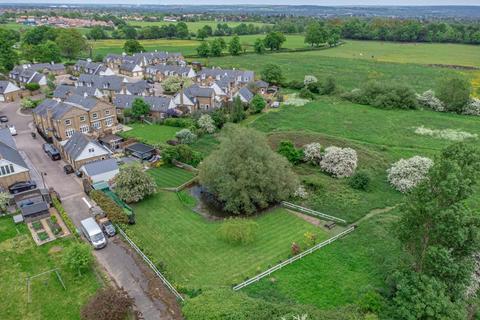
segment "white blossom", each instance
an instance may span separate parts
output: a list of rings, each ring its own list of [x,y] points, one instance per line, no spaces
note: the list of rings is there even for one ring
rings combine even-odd
[[[350,148],[341,148],[332,146],[325,149],[325,154],[320,162],[320,166],[325,172],[329,173],[337,178],[349,177],[354,173],[357,166],[357,155],[356,151]]]
[[[417,94],[416,97],[419,104],[424,107],[431,109],[435,111],[442,112],[446,111],[446,109],[444,105],[435,95],[434,91],[430,90],[428,90],[421,94]]]
[[[452,141],[459,142],[469,139],[477,139],[478,135],[463,131],[452,129],[446,129],[440,130],[436,129],[432,129],[423,126],[415,128],[415,134],[430,136],[436,138]]]
[[[304,84],[307,85],[311,83],[315,83],[319,81],[318,80],[315,76],[311,75],[305,75],[304,80]]]
[[[199,127],[199,128],[208,133],[211,134],[215,132],[216,128],[212,119],[210,115],[206,114],[204,114],[198,119],[197,123]]]
[[[196,139],[197,137],[191,130],[187,129],[183,129],[179,131],[178,131],[175,136],[182,144],[189,144],[193,143]]]
[[[307,191],[306,191],[304,186],[300,185],[295,191],[294,193],[294,197],[297,197],[302,199],[306,199],[308,195]]]
[[[304,152],[304,160],[307,162],[311,162],[317,164],[319,164],[322,158],[321,148],[321,144],[314,142],[316,143],[312,143],[305,145],[303,150]]]
[[[461,114],[468,115],[480,116],[480,99],[474,98],[472,98],[467,106],[465,106]]]
[[[433,164],[432,160],[428,158],[419,156],[415,156],[408,159],[401,159],[392,165],[392,167],[387,170],[388,176],[388,180],[392,186],[400,192],[404,193],[410,190],[419,184],[423,180],[424,180],[429,170]]]

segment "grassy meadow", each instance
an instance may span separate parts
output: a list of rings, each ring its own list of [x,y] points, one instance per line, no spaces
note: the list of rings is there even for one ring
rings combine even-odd
[[[59,239],[39,247],[35,244],[25,224],[15,225],[10,217],[0,218],[0,274],[0,291],[2,295],[0,302],[0,319],[5,320],[23,319],[30,320],[50,319],[54,320],[73,319],[80,319],[80,308],[96,291],[100,286],[97,277],[93,271],[84,274],[80,276],[64,266],[62,261],[63,251],[75,241],[71,238]],[[57,267],[67,289],[65,291],[54,273],[46,274],[32,280],[31,287],[31,303],[27,303],[27,291],[26,278],[50,270]]]

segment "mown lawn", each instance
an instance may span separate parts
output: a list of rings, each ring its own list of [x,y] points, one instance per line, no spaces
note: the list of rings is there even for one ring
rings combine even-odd
[[[163,165],[160,167],[151,169],[147,171],[155,180],[156,183],[159,188],[173,188],[178,187],[187,182],[191,180],[195,175],[194,173],[174,166]]]
[[[65,267],[62,261],[63,251],[74,242],[73,238],[58,240],[42,246],[37,247],[25,225],[14,225],[11,217],[0,218],[0,291],[2,295],[0,302],[0,319],[4,320],[31,319],[56,319],[60,320],[67,319],[80,319],[80,308],[96,291],[100,285],[93,271],[79,276]],[[27,291],[26,278],[54,268],[59,268],[61,276],[68,290],[64,290],[54,273],[44,275],[32,280],[31,289],[31,303],[27,303]]]
[[[176,132],[180,131],[182,128],[161,125],[151,124],[153,125],[137,123],[132,123],[127,125],[133,129],[122,133],[121,132],[121,136],[125,138],[138,138],[146,143],[151,144],[165,143],[169,140],[174,139]]]
[[[129,229],[141,246],[156,259],[155,263],[163,263],[168,277],[176,284],[188,288],[208,288],[222,286],[228,286],[239,283],[283,259],[287,258],[290,253],[292,241],[304,243],[304,233],[310,231],[317,234],[319,240],[326,239],[329,235],[324,231],[308,223],[283,209],[277,209],[253,218],[259,224],[256,241],[247,245],[231,245],[217,238],[217,233],[220,223],[207,220],[191,210],[190,206],[195,204],[191,197],[183,191],[179,196],[171,192],[159,192],[153,196],[134,206],[137,219],[137,223]],[[184,199],[182,204],[180,198]]]
[[[402,260],[402,256],[399,244],[394,235],[394,224],[398,219],[398,210],[380,214],[364,221],[354,232],[326,247],[284,268],[263,279],[259,282],[243,289],[250,295],[280,302],[290,302],[294,301],[303,304],[311,304],[323,309],[334,309],[340,306],[357,302],[365,293],[371,290],[384,288],[386,278],[391,274],[398,262]]]

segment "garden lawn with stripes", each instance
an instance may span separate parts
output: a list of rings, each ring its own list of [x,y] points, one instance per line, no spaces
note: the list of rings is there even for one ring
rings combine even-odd
[[[193,179],[196,175],[192,172],[175,166],[166,165],[162,165],[161,167],[149,169],[147,172],[154,178],[156,183],[159,188],[174,188],[178,187],[187,182]]]
[[[194,202],[191,196],[185,191],[180,192],[180,196],[172,192],[161,191],[134,206],[137,220],[135,225],[131,226],[128,231],[144,250],[153,258],[153,262],[158,265],[163,265],[167,278],[180,288],[187,288],[191,289],[229,286],[242,282],[247,278],[251,277],[287,258],[291,252],[292,242],[296,241],[304,248],[305,234],[308,230],[318,235],[318,242],[330,237],[327,232],[307,222],[281,207],[251,218],[258,223],[257,237],[253,243],[242,245],[233,245],[220,240],[216,234],[222,222],[209,220],[191,210]]]
[[[66,248],[73,244],[74,239],[70,237],[59,239],[41,246],[35,244],[25,224],[14,225],[11,216],[0,218],[0,291],[2,295],[0,299],[0,320],[12,320],[23,319],[28,320],[47,319],[51,320],[80,319],[80,309],[101,285],[93,271],[85,272],[79,275],[76,271],[72,271],[64,265],[63,258]],[[27,304],[27,289],[26,278],[49,270],[57,268],[66,287],[66,291],[62,286],[55,273],[47,273],[31,280],[31,302]]]
[[[127,125],[133,129],[121,133],[120,135],[125,138],[135,138],[140,140],[145,143],[154,145],[161,143],[166,143],[168,140],[175,139],[175,134],[183,128],[152,124],[133,123]]]

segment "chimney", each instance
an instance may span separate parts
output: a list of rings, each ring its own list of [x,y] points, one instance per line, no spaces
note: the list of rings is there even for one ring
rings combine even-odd
[[[184,94],[184,84],[182,80],[182,83],[180,85],[180,105],[183,106],[184,102],[183,96]]]

